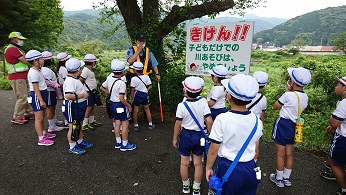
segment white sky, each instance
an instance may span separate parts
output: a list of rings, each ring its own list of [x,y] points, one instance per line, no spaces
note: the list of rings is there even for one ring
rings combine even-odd
[[[274,17],[290,19],[303,14],[313,11],[329,7],[334,7],[344,5],[346,5],[346,0],[267,0],[266,8],[258,8],[251,10],[246,11],[247,14],[255,14],[262,17]],[[61,0],[61,4],[64,10],[70,11],[75,10],[91,9],[94,2],[98,2],[103,0]],[[227,13],[223,13],[225,14],[220,14],[223,16],[227,15]]]

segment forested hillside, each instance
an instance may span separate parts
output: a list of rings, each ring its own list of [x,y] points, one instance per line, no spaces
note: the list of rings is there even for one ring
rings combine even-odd
[[[64,29],[58,40],[59,45],[74,44],[82,43],[84,41],[98,40],[105,44],[104,45],[103,49],[115,49],[119,50],[126,49],[131,43],[127,35],[127,32],[125,26],[121,26],[114,34],[109,33],[116,24],[100,24],[98,20],[98,16],[99,10],[95,10],[89,10],[78,11],[66,12],[64,14]]]
[[[105,44],[105,49],[126,49],[130,45],[132,40],[128,37],[127,32],[125,26],[123,26],[113,33],[109,33],[113,27],[118,24],[100,24],[98,20],[101,9],[86,9],[88,10],[74,11],[64,11],[64,29],[62,33],[59,38],[59,45],[74,44],[78,44],[84,41],[98,40]],[[214,19],[204,18],[196,19],[192,22],[204,23],[202,22],[213,22],[218,23],[231,22],[243,20],[254,20],[255,22],[254,33],[272,28],[286,21],[286,19],[280,18],[269,18],[259,17],[255,15],[245,15],[244,17],[240,18],[228,16],[226,17],[219,17]],[[122,21],[121,16],[116,20]]]
[[[345,6],[333,7],[311,12],[294,18],[269,30],[262,31],[254,35],[254,41],[258,39],[258,38],[262,38],[264,43],[268,42],[277,46],[281,46],[290,44],[294,40],[301,39],[307,42],[307,45],[333,45],[332,40],[336,38],[340,34],[346,31],[346,4]]]

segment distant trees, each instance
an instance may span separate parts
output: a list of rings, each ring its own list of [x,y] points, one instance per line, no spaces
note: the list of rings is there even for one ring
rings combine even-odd
[[[24,47],[28,49],[37,49],[50,48],[54,46],[57,42],[59,36],[64,28],[63,23],[63,12],[60,6],[60,0],[1,0],[0,3],[1,12],[0,13],[0,46],[5,46],[8,42],[8,34],[13,31],[18,31],[22,33],[22,34],[29,39],[25,43]]]
[[[337,36],[337,38],[333,40],[334,45],[335,45],[333,49],[335,50],[339,50],[338,49],[343,51],[346,56],[346,32],[344,32]]]

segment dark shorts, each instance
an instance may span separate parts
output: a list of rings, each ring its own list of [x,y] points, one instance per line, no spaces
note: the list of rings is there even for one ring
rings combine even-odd
[[[200,156],[202,155],[204,150],[204,146],[200,146],[200,139],[204,136],[202,132],[198,131],[182,129],[180,132],[179,139],[179,144],[178,151],[181,155],[186,156],[190,156],[191,152],[195,155]]]
[[[346,137],[342,136],[335,132],[332,140],[331,141],[331,142],[329,150],[329,156],[334,162],[336,164],[339,166],[344,167],[346,166],[346,157],[345,153],[346,149]]]
[[[222,195],[239,195],[237,194],[255,195],[257,190],[258,185],[261,181],[256,179],[256,173],[253,169],[257,166],[254,160],[252,160],[248,162],[238,162],[232,173],[228,179],[228,181],[224,183],[222,191]],[[221,158],[219,157],[217,161],[217,173],[216,175],[220,178],[222,178],[225,174],[232,163],[233,162],[225,158]]]
[[[148,105],[149,103],[149,97],[148,93],[143,92],[139,91],[136,91],[134,95],[134,99],[133,104],[135,106],[140,106],[141,104],[144,105]]]
[[[57,102],[56,91],[48,91],[48,97],[47,106],[56,106],[57,104]]]
[[[35,112],[42,110],[45,110],[46,108],[40,106],[40,102],[34,91],[30,91],[30,96],[32,100],[31,104],[30,104],[33,109],[34,113]],[[48,92],[47,90],[44,90],[40,91],[40,92],[44,102],[47,104],[48,100]]]
[[[279,119],[278,117],[274,123],[274,124],[272,132],[272,138],[274,141],[276,143],[280,145],[285,146],[288,144],[294,144],[294,139],[295,123],[288,119],[286,119],[279,117]]]
[[[87,105],[87,101],[79,102],[78,103],[78,104],[70,100],[64,100],[62,106],[62,110],[63,114],[68,122],[68,123],[72,123],[74,121],[72,120],[83,121],[84,119],[84,117]]]
[[[129,119],[129,114],[128,110],[125,105],[120,102],[110,102],[110,107],[112,114],[112,115],[115,120],[125,121]]]
[[[93,93],[89,91],[87,91],[89,96],[88,97],[87,102],[87,106],[94,106],[95,104],[94,98],[93,97]]]
[[[217,116],[222,113],[228,112],[227,111],[226,107],[223,108],[215,109],[214,108],[210,108],[211,114],[211,116],[213,120],[214,121],[216,117]]]

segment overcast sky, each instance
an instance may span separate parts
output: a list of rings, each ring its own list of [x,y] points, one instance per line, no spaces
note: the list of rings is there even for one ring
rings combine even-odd
[[[334,7],[344,5],[346,5],[346,0],[266,0],[266,8],[257,8],[252,10],[248,10],[246,13],[250,14],[255,14],[262,17],[274,17],[290,19],[303,14],[313,11],[329,7]],[[93,2],[97,2],[102,0],[61,0],[61,4],[64,10],[70,11],[75,10],[92,9]],[[223,16],[227,15],[227,12],[220,15]]]

